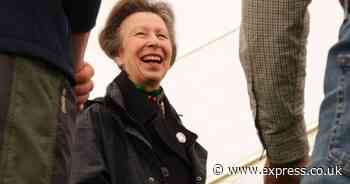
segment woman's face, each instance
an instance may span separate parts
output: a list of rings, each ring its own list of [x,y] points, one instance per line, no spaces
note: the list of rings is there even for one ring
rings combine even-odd
[[[127,17],[122,23],[120,29],[120,34],[122,42],[119,52],[119,56],[115,59],[117,63],[122,66],[122,69],[128,73],[129,79],[138,85],[142,85],[148,91],[154,90],[159,88],[160,82],[164,77],[170,67],[170,64],[172,52],[172,46],[168,30],[163,20],[156,14],[148,12],[138,12]]]

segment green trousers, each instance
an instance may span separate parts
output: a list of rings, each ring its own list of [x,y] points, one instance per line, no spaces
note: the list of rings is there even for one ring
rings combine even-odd
[[[16,56],[8,54],[0,54],[0,184],[52,184],[56,183],[63,184],[67,184],[70,173],[72,134],[76,112],[75,111],[75,99],[72,89],[62,73],[49,66],[40,59]]]

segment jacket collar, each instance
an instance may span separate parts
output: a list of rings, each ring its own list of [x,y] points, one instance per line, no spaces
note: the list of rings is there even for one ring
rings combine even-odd
[[[157,112],[157,106],[149,102],[147,95],[143,93],[136,89],[136,87],[128,77],[126,73],[122,71],[113,81],[108,87],[106,96],[110,98],[114,104],[122,108],[123,110],[137,121],[143,124],[147,122],[154,117]]]
[[[120,108],[129,115],[129,117],[137,122],[136,126],[140,128],[139,130],[143,129],[145,123],[151,120],[159,120],[158,118],[154,118],[157,116],[159,109],[155,104],[149,102],[147,95],[137,90],[134,84],[129,80],[127,75],[125,72],[121,72],[113,81],[108,87],[106,97],[110,99],[114,105]],[[187,136],[189,143],[193,146],[198,136],[184,127],[175,110],[170,104],[165,95],[164,96],[164,101],[166,108],[167,113],[170,115],[170,123],[175,123],[179,130],[183,132]],[[187,159],[183,152],[179,151],[177,144],[173,142],[175,138],[170,138],[168,132],[163,129],[159,127],[160,123],[155,123],[155,128],[158,134],[164,143],[171,149],[176,153],[189,164],[191,165],[191,161]],[[148,145],[149,141],[144,140]],[[134,133],[138,136],[140,134]],[[146,136],[148,134],[145,132]],[[151,145],[148,146],[152,147]],[[188,154],[192,155],[191,153]]]

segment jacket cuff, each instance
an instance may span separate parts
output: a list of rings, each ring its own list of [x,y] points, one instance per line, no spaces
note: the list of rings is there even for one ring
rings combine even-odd
[[[291,127],[277,134],[261,134],[263,143],[264,141],[265,148],[267,151],[267,155],[272,163],[277,164],[283,164],[295,161],[301,159],[309,154],[309,147],[305,124],[304,122],[300,123],[296,123],[296,126]]]

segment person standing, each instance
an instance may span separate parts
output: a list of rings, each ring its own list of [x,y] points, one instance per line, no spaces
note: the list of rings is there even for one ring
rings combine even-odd
[[[339,40],[329,51],[324,81],[324,98],[320,107],[319,120],[319,128],[311,159],[311,164],[307,172],[302,179],[301,184],[326,184],[330,183],[335,184],[343,184],[350,183],[350,119],[349,115],[350,79],[350,26],[349,7],[350,1],[346,0],[339,0],[344,9],[345,17],[339,32]]]
[[[122,70],[108,87],[106,96],[91,101],[89,106],[78,117],[77,130],[73,152],[73,166],[72,183],[77,184],[87,184],[91,183],[106,184],[204,184],[206,179],[206,168],[207,152],[197,141],[198,136],[186,128],[174,108],[169,101],[160,83],[175,62],[176,50],[174,23],[174,13],[168,4],[161,1],[143,0],[121,0],[113,7],[105,26],[100,35],[100,45],[105,52]]]
[[[0,184],[51,184],[58,183],[63,184],[68,183],[71,165],[71,155],[72,131],[75,121],[76,110],[87,100],[88,94],[93,88],[91,78],[93,74],[92,66],[84,63],[84,54],[90,30],[94,27],[97,14],[100,4],[100,0],[34,0],[30,1],[20,0],[3,0],[0,7],[0,137]]]

